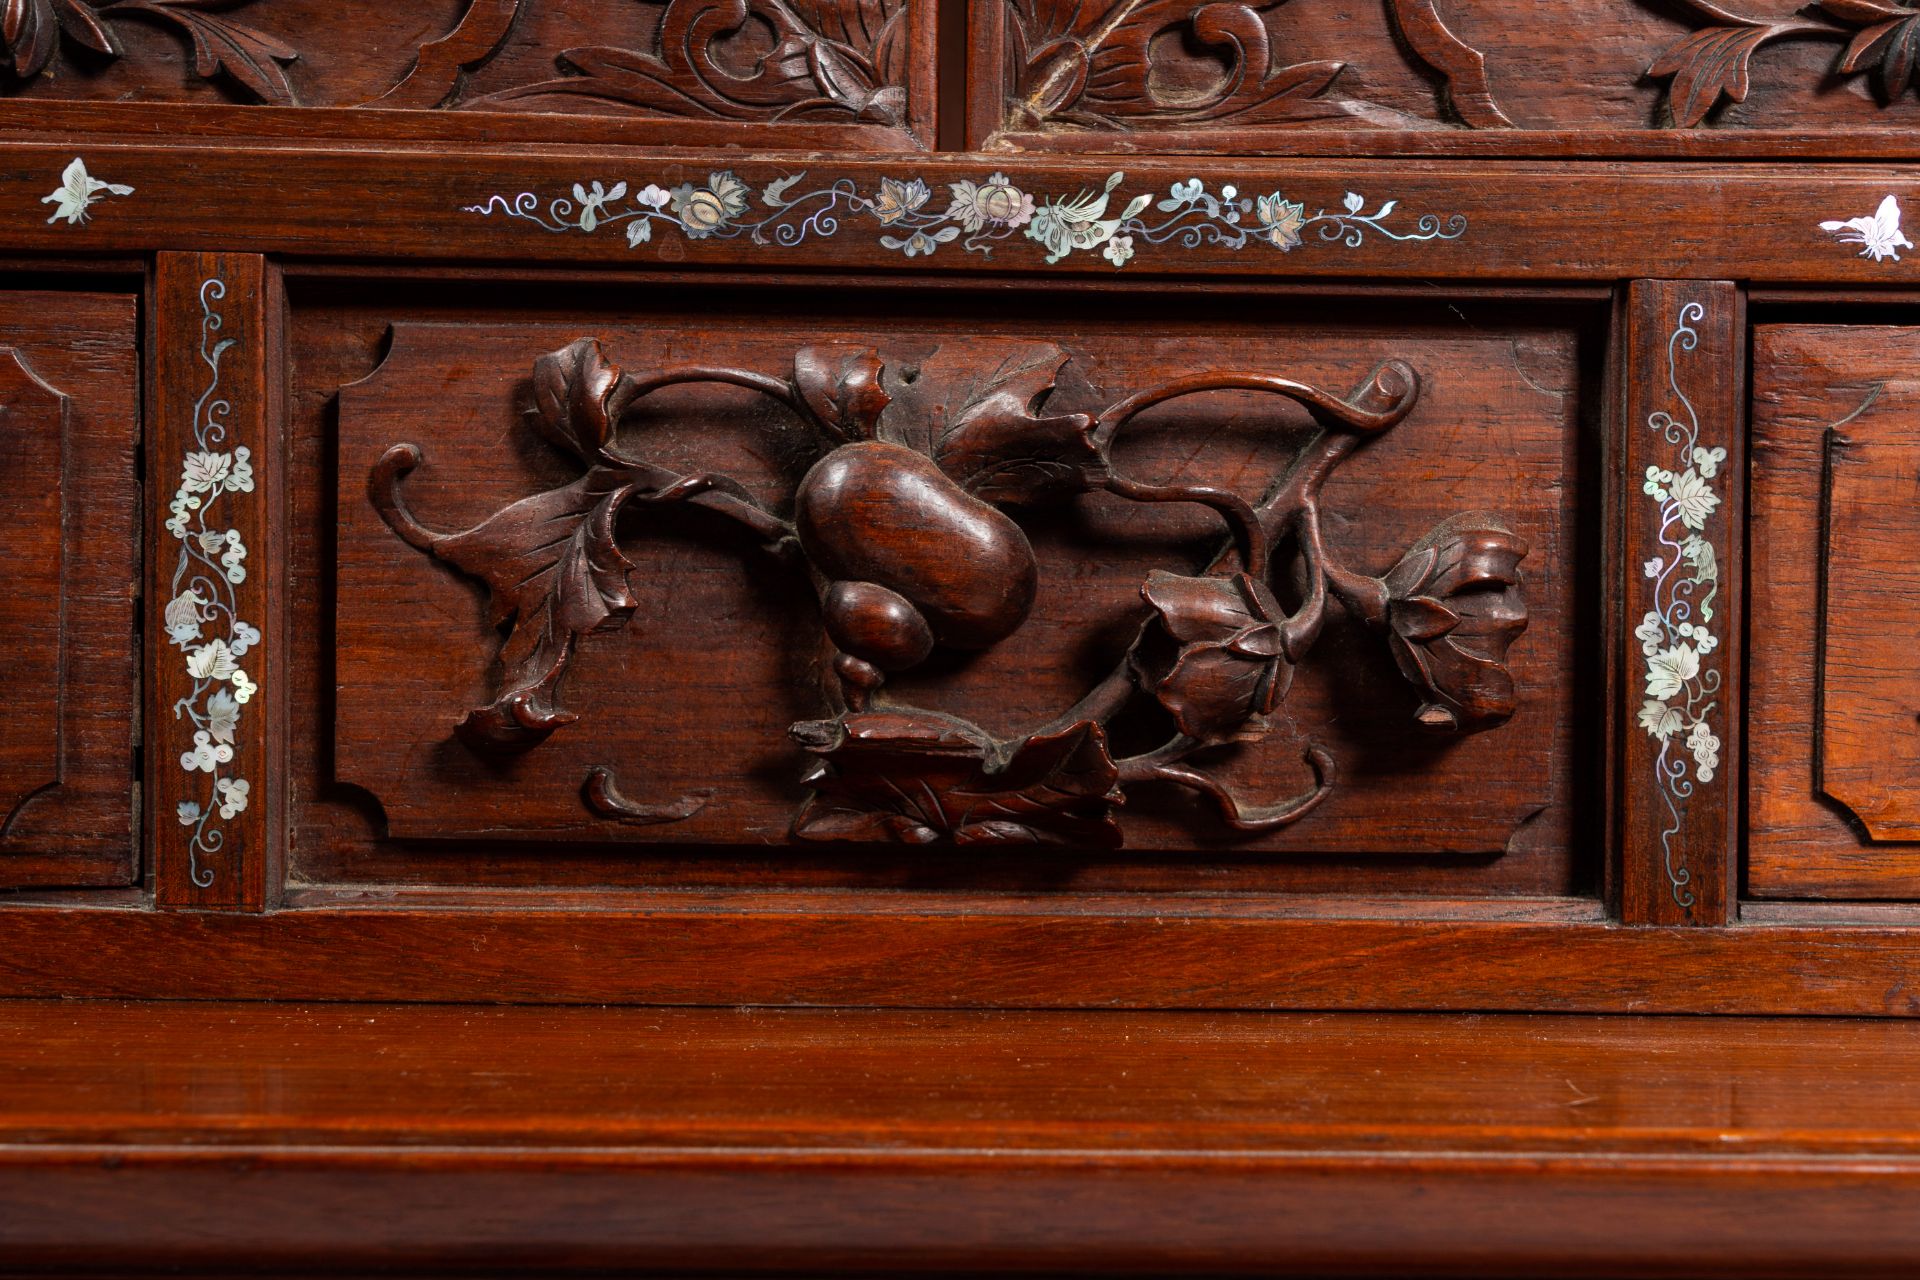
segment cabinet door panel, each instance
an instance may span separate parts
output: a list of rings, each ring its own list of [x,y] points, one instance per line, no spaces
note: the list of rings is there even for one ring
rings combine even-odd
[[[728,855],[764,874],[774,845],[799,869],[832,848],[923,848],[897,866],[1035,866],[1037,845],[1068,875],[1102,853],[1270,866],[1276,857],[1383,889],[1496,876],[1567,884],[1578,856],[1576,767],[1584,705],[1576,582],[1582,570],[1582,329],[1541,320],[1485,334],[1265,319],[1251,306],[1165,311],[1147,342],[1127,321],[1080,312],[1056,328],[986,304],[925,315],[823,316],[742,294],[651,314],[394,323],[379,367],[338,391],[331,776],[367,802],[380,864],[485,880],[545,848],[546,875],[650,876],[642,848],[725,879]],[[307,876],[339,878],[344,844],[296,838]],[[1232,528],[1258,529],[1257,574]],[[1365,871],[1384,854],[1415,869]]]
[[[1920,631],[1920,429],[1920,382],[1911,373],[1920,357],[1920,329],[1858,326],[1762,326],[1756,333],[1752,531],[1750,725],[1750,889],[1760,896],[1920,897],[1920,665],[1913,660],[1913,636]]]
[[[8,589],[0,598],[0,681],[9,692],[8,726],[0,741],[0,886],[126,884],[136,872],[132,810],[133,760],[135,522],[137,510],[133,453],[137,424],[133,302],[125,297],[0,293],[0,480],[10,497],[0,512],[0,541],[12,572]]]

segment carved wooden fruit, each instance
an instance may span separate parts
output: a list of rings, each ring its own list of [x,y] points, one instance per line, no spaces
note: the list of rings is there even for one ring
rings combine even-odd
[[[930,655],[936,640],[926,619],[910,601],[888,588],[869,582],[836,582],[828,589],[824,602],[825,627],[836,645],[846,653],[862,658],[884,671],[902,671],[917,665]]]
[[[816,464],[801,481],[796,500],[796,525],[800,543],[811,561],[836,583],[875,584],[897,595],[921,614],[935,639],[959,649],[985,648],[1012,633],[1028,615],[1037,587],[1037,564],[1025,534],[1005,513],[965,492],[924,455],[891,442],[865,441],[840,447]],[[888,665],[872,653],[860,653],[881,666]]]

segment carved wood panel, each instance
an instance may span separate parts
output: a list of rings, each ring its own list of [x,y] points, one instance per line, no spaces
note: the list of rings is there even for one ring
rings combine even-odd
[[[0,680],[9,691],[7,729],[0,737],[0,886],[128,883],[138,865],[133,842],[133,591],[135,490],[132,453],[136,430],[133,303],[106,295],[0,294],[0,479],[10,497],[0,515],[0,541],[15,579],[0,603]]]
[[[928,141],[931,118],[931,6],[914,0],[563,0],[433,0],[401,6],[309,0],[241,0],[212,6],[200,0],[9,0],[0,11],[0,44],[8,90],[15,95],[123,101],[190,101],[610,116],[684,122],[698,130],[692,141],[719,140],[711,126],[847,125],[885,139]]]
[[[797,841],[1101,848],[1467,855],[1555,861],[1570,853],[1577,649],[1570,627],[1580,398],[1573,335],[1527,328],[1480,344],[1423,335],[1402,352],[1388,335],[1298,337],[1293,359],[1260,330],[1171,328],[1146,348],[1116,328],[1067,342],[1013,323],[790,321],[710,321],[396,326],[380,367],[339,394],[332,772],[369,801],[372,840],[741,846]],[[1463,449],[1481,431],[1513,443],[1510,474],[1490,476]]]
[[[1920,670],[1912,660],[1910,636],[1920,623],[1920,581],[1909,566],[1920,531],[1915,505],[1920,476],[1920,436],[1911,424],[1920,408],[1920,331],[1870,326],[1763,326],[1756,330],[1753,495],[1753,580],[1749,722],[1750,888],[1763,897],[1911,897],[1920,895],[1920,835],[1911,803],[1920,766]]]
[[[994,0],[981,15],[986,48],[973,69],[973,137],[1017,147],[1246,150],[1310,146],[1301,135],[1357,131],[1803,129],[1910,129],[1919,117],[1907,48],[1917,20],[1913,10],[1889,0],[1837,0],[1804,7],[1782,0],[1716,4],[1703,0],[1615,0],[1545,9],[1508,0],[1356,0],[1335,4],[1206,0]]]

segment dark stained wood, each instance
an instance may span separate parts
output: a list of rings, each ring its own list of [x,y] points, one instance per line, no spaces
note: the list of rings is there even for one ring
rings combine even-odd
[[[277,899],[281,874],[279,744],[284,730],[278,566],[284,559],[281,298],[277,269],[256,255],[166,252],[156,260],[153,327],[158,369],[147,453],[151,548],[147,627],[149,654],[147,807],[157,904],[168,907],[263,909]]]
[[[1737,287],[1727,283],[1635,281],[1627,294],[1620,489],[1624,542],[1616,564],[1622,585],[1621,771],[1614,784],[1621,803],[1620,913],[1628,923],[1718,925],[1732,918],[1738,878],[1740,604],[1743,471],[1743,379],[1738,355],[1745,312]]]
[[[115,885],[135,880],[140,861],[134,816],[136,695],[133,573],[139,557],[132,458],[138,431],[135,315],[133,295],[17,291],[0,295],[0,479],[9,497],[0,518],[0,542],[14,578],[0,601],[0,686],[8,691],[6,726],[0,737],[0,886]]]
[[[1761,897],[1914,898],[1920,891],[1920,844],[1896,820],[1903,800],[1889,785],[1912,777],[1913,666],[1901,623],[1913,607],[1898,549],[1911,540],[1913,470],[1903,445],[1913,392],[1906,372],[1916,351],[1914,329],[1867,325],[1766,325],[1756,329],[1753,499],[1755,591],[1751,603],[1755,661],[1750,694],[1750,888]]]
[[[1855,1276],[1898,1274],[1918,1246],[1913,1209],[1920,1126],[1910,1085],[1915,1023],[1613,1018],[787,1012],[11,1003],[0,1010],[0,1242],[14,1266],[454,1270],[523,1272],[744,1267],[897,1274],[924,1268],[1325,1274],[1331,1269],[1393,1274]]]

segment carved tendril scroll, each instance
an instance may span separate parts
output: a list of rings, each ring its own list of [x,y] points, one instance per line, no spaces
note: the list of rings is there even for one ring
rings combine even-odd
[[[1209,748],[1264,737],[1334,605],[1369,623],[1423,697],[1415,721],[1428,730],[1465,734],[1503,724],[1517,704],[1505,651],[1528,623],[1518,566],[1529,548],[1497,516],[1471,512],[1440,522],[1380,577],[1349,568],[1323,531],[1321,487],[1348,456],[1407,417],[1420,395],[1417,373],[1398,359],[1381,365],[1346,399],[1286,377],[1240,372],[1195,373],[1134,394],[1095,412],[1058,412],[1050,402],[1069,354],[1048,343],[982,343],[899,367],[868,346],[803,347],[787,376],[699,365],[628,375],[589,337],[535,362],[533,427],[585,468],[571,484],[519,500],[462,533],[428,530],[406,509],[400,481],[423,457],[415,444],[392,446],[369,473],[369,499],[400,538],[487,583],[496,624],[509,625],[497,696],[461,721],[458,734],[479,752],[527,750],[576,718],[560,704],[560,687],[581,636],[624,626],[640,607],[615,525],[628,504],[696,504],[743,524],[814,586],[834,655],[823,692],[831,716],[792,725],[791,737],[813,757],[793,835],[806,840],[1001,842],[1118,847],[1115,809],[1136,784],[1166,784],[1206,798],[1233,832],[1272,831],[1309,813],[1335,785],[1332,755],[1316,744],[1306,754],[1317,780],[1305,793],[1271,804],[1248,804],[1195,759]],[[999,739],[961,718],[894,702],[883,692],[888,676],[923,664],[937,648],[984,650],[1016,632],[1028,617],[1040,572],[1030,542],[1005,509],[1099,490],[1139,503],[1189,502],[1215,510],[1231,537],[1200,572],[1153,571],[1142,585],[1140,626],[1116,667],[1073,706],[1024,735]],[[736,479],[713,473],[679,474],[635,456],[621,420],[640,399],[666,386],[705,383],[746,387],[784,405],[812,428],[821,452],[797,486],[790,517],[763,508]],[[1211,485],[1142,482],[1114,464],[1115,438],[1148,408],[1227,389],[1276,396],[1303,406],[1318,429],[1256,501]],[[633,823],[686,818],[697,800],[650,808],[624,799],[607,769],[596,767],[582,791],[589,811]],[[1107,728],[1141,701],[1158,705],[1167,736],[1149,751],[1116,757]],[[1296,606],[1281,605],[1279,574]]]
[[[1285,2],[1250,3],[1222,0],[1008,0],[1008,55],[1012,70],[1007,121],[1013,128],[1127,129],[1223,122],[1239,125],[1289,125],[1365,113],[1361,105],[1330,92],[1347,64],[1332,59],[1274,65],[1273,39],[1263,14]],[[1384,0],[1385,17],[1409,53],[1445,81],[1449,106],[1462,124],[1474,128],[1512,127],[1492,96],[1483,55],[1460,39],[1445,23],[1432,0]],[[1170,91],[1155,85],[1157,50],[1168,37],[1221,53],[1225,73],[1208,86]]]

